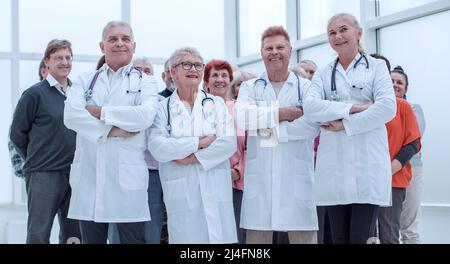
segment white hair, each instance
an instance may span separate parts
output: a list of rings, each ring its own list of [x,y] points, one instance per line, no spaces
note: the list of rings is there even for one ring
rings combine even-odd
[[[121,21],[111,21],[107,23],[103,29],[102,34],[102,40],[106,40],[107,35],[106,37],[107,30],[108,30],[113,27],[118,26],[124,26],[129,28],[131,33],[131,36],[134,40],[134,36],[133,31],[131,27],[127,22]]]
[[[169,59],[169,68],[171,68],[175,65],[181,62],[181,56],[189,54],[199,58],[203,64],[204,61],[203,58],[200,53],[196,48],[190,47],[183,47],[178,49],[173,52]]]

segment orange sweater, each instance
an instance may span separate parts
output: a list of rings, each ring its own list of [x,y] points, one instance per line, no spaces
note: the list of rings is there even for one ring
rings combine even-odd
[[[421,147],[420,140],[420,131],[414,112],[409,104],[406,100],[397,97],[397,112],[395,118],[386,124],[388,135],[389,149],[391,161],[396,157],[402,148],[404,146],[418,139],[419,141],[419,151]],[[411,166],[409,161],[402,169],[393,175],[392,182],[392,187],[404,188],[408,187],[412,177],[411,174]]]

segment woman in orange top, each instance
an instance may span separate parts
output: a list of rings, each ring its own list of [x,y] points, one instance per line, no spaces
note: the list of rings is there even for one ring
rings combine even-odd
[[[412,156],[418,152],[421,146],[420,141],[420,130],[413,110],[407,101],[397,97],[397,112],[395,118],[386,124],[388,134],[389,150],[391,159],[392,177],[392,198],[391,207],[380,207],[378,220],[379,224],[379,236],[382,244],[399,244],[400,216],[402,209],[402,204],[405,198],[407,188],[411,180],[411,166],[409,162]],[[398,86],[405,85],[407,80],[407,76],[401,67],[397,65],[391,73],[391,78],[393,82],[394,90]]]

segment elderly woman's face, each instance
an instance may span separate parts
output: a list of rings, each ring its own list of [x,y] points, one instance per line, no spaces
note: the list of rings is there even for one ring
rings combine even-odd
[[[190,54],[186,54],[181,56],[181,58],[177,64],[172,67],[171,71],[171,75],[175,81],[178,88],[182,88],[184,86],[197,86],[201,83],[204,67],[204,65],[200,58],[196,56]]]
[[[327,29],[328,39],[331,47],[339,54],[356,51],[358,50],[359,46],[358,42],[362,34],[362,30],[356,26],[353,22],[351,18],[344,16],[335,19],[329,24]]]
[[[217,70],[213,68],[210,72],[209,80],[208,81],[205,85],[207,89],[211,94],[225,98],[230,87],[230,76],[227,70],[225,69]]]
[[[406,94],[406,81],[405,77],[401,74],[400,73],[392,72],[391,74],[391,78],[393,83],[393,87],[395,92],[396,97],[401,98]]]

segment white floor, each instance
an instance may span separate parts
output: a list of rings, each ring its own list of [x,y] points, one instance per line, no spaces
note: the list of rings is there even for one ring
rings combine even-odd
[[[450,205],[423,205],[422,214],[420,221],[420,230],[422,243],[431,244],[450,244]],[[27,214],[25,205],[18,206],[16,205],[0,205],[0,244],[23,244],[26,240],[26,220]],[[55,221],[51,237],[51,243],[58,243],[58,223]]]

